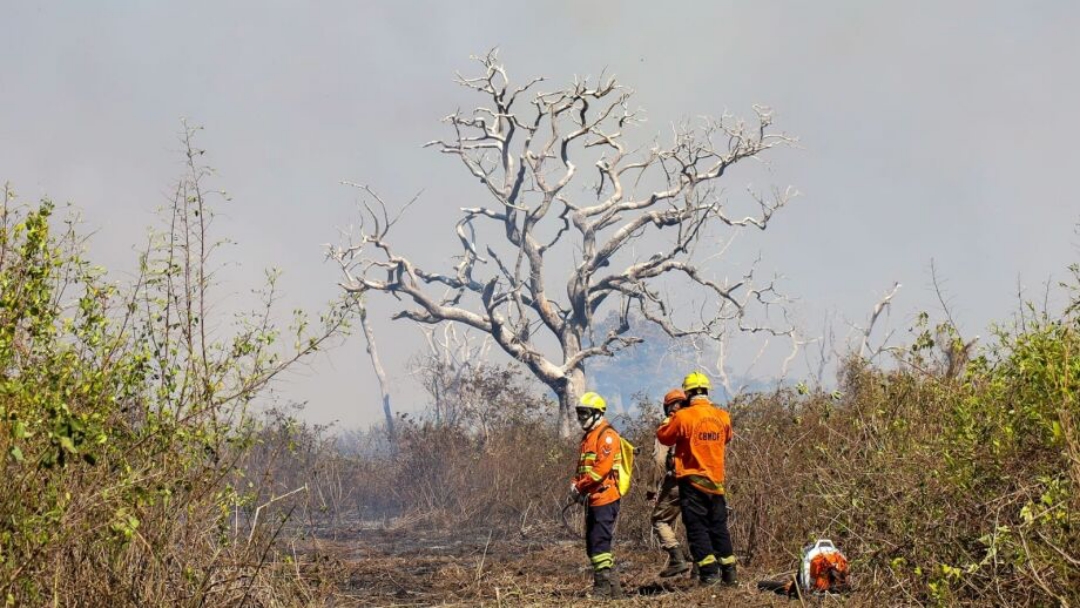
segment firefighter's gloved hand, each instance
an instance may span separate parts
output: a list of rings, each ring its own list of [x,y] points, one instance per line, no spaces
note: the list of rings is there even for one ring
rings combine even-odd
[[[587,495],[580,492],[576,486],[572,483],[569,495],[569,502],[574,503],[582,503],[587,499]]]

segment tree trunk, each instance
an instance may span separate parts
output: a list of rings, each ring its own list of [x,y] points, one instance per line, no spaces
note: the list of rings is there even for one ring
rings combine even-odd
[[[386,421],[389,442],[392,454],[397,452],[396,433],[391,406],[390,396],[385,387],[382,387],[382,399],[384,416]],[[379,384],[383,384],[382,379]]]
[[[370,357],[372,365],[377,377],[380,389],[383,408],[386,424],[388,438],[392,452],[396,452],[397,446],[395,429],[388,383],[385,372],[378,354],[374,334],[367,317],[366,306],[362,302],[359,304],[361,325],[367,342],[367,351]]]
[[[556,390],[559,398],[559,436],[563,438],[570,438],[576,430],[576,422],[575,409],[581,396],[584,392],[585,386],[585,378],[583,370],[577,369],[567,374],[562,382]]]

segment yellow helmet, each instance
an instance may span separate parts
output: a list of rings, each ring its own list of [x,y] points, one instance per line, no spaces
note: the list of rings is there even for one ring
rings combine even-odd
[[[707,391],[711,389],[710,381],[703,373],[696,371],[686,376],[682,385],[683,390],[689,392],[690,390],[702,388]]]
[[[588,392],[581,396],[578,407],[583,408],[595,409],[602,413],[606,411],[606,402],[600,395],[594,392]]]

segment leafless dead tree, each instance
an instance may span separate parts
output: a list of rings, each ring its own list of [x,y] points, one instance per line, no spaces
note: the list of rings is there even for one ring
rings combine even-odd
[[[945,292],[945,286],[939,278],[935,261],[931,258],[930,267],[932,283],[938,300],[947,321],[945,328],[940,328],[937,336],[939,345],[943,352],[943,362],[942,369],[946,378],[957,378],[971,358],[975,344],[979,339],[979,335],[969,341],[965,340],[960,332],[960,328],[952,314],[951,307]]]
[[[879,354],[886,349],[886,344],[893,334],[892,330],[888,331],[879,346],[875,349],[870,343],[871,335],[875,326],[881,314],[890,306],[892,298],[896,295],[901,286],[900,282],[895,282],[892,288],[875,304],[867,323],[864,328],[852,327],[862,332],[862,337],[859,349],[859,355],[872,360]]]
[[[379,384],[382,405],[388,436],[392,450],[396,449],[397,441],[388,380],[378,352],[374,332],[368,314],[366,304],[362,295],[355,300],[359,311],[359,317],[364,336],[367,344],[366,349]]]
[[[821,335],[814,340],[819,345],[814,351],[804,350],[804,355],[806,359],[806,368],[812,372],[818,386],[823,384],[826,370],[830,364],[841,356],[837,351],[837,340],[832,320],[834,313],[826,312],[823,321]]]
[[[484,339],[479,339],[469,331],[459,331],[455,324],[445,324],[438,328],[434,326],[420,326],[428,346],[428,350],[418,363],[418,370],[421,374],[422,382],[432,398],[436,423],[454,424],[460,414],[476,419],[483,419],[478,413],[470,410],[477,405],[461,395],[461,388],[468,384],[467,380],[470,375],[475,373],[486,359],[491,347],[490,335],[484,334]]]
[[[748,189],[754,211],[746,216],[731,212],[714,184],[734,165],[795,140],[772,131],[772,112],[755,106],[756,121],[747,122],[728,115],[675,126],[672,139],[631,150],[626,133],[643,119],[629,104],[632,92],[609,77],[577,78],[568,87],[541,92],[542,77],[515,86],[494,51],[477,58],[484,72],[478,77],[458,77],[458,82],[487,101],[470,112],[458,111],[444,118],[453,136],[426,144],[458,158],[483,187],[488,202],[464,207],[455,228],[462,248],[450,273],[423,269],[391,244],[388,233],[400,217],[370,187],[364,186],[366,214],[359,235],[329,251],[343,271],[342,287],[351,293],[384,292],[415,305],[394,315],[423,324],[460,323],[490,335],[499,348],[520,362],[560,397],[560,433],[569,436],[575,399],[585,390],[585,364],[591,357],[610,356],[641,341],[629,331],[628,316],[632,309],[673,336],[718,336],[731,325],[750,332],[776,332],[767,310],[782,301],[772,282],[756,283],[753,264],[735,280],[711,278],[694,253],[710,256],[722,248],[716,230],[765,229],[773,215],[796,194],[791,188],[766,195]],[[672,277],[681,278],[686,291],[703,290],[709,301],[688,319],[675,313],[675,304],[657,283]],[[594,319],[604,305],[617,306],[624,322],[601,335],[594,335]],[[588,161],[595,167],[596,183],[581,184]],[[761,306],[761,317],[748,314]]]
[[[738,349],[732,343],[731,334],[723,333],[715,339],[711,341],[716,348],[713,352],[713,361],[711,365],[699,364],[702,370],[714,375],[729,397],[734,398],[744,394],[749,387],[748,380],[754,378],[755,367],[763,360],[770,349],[772,338],[782,338],[790,343],[790,349],[779,363],[779,370],[774,379],[777,383],[782,383],[786,379],[791,363],[806,346],[817,341],[817,338],[808,339],[801,337],[795,327],[791,326],[784,330],[777,330],[772,332],[757,343],[753,345],[756,349],[754,357],[745,359],[738,374],[732,374],[731,351]],[[699,361],[704,360],[706,351],[699,342],[694,342]]]

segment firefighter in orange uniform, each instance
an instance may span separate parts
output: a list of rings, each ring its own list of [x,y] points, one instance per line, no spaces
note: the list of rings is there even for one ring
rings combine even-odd
[[[708,398],[710,384],[708,378],[700,372],[693,372],[684,379],[683,389],[689,399],[689,404],[668,417],[657,430],[657,438],[661,444],[675,447],[675,476],[678,481],[681,512],[692,556],[698,566],[701,584],[737,585],[736,564],[727,523],[727,509],[724,485],[724,460],[726,445],[734,438],[730,418],[727,412],[715,406]]]
[[[621,597],[621,589],[618,579],[613,570],[612,539],[620,504],[618,483],[621,455],[619,434],[604,417],[607,404],[601,396],[593,392],[589,392],[582,396],[576,410],[577,420],[585,433],[581,445],[578,470],[571,487],[571,500],[587,502],[586,519],[586,550],[594,572],[594,584],[592,592],[593,597]]]

